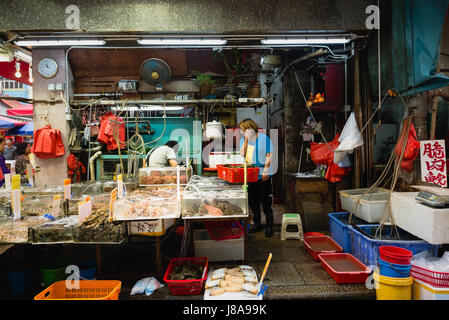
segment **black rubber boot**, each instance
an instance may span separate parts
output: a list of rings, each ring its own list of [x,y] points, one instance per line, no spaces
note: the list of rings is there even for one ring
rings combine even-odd
[[[262,225],[258,224],[260,225],[254,225],[254,226],[250,228],[249,233],[256,233],[262,230],[263,230],[263,229]]]
[[[273,236],[273,218],[272,216],[270,217],[266,217],[266,231],[265,235],[268,239],[269,238]]]

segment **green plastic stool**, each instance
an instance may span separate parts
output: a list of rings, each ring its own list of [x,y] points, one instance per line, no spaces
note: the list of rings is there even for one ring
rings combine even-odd
[[[283,215],[282,219],[282,223],[280,235],[281,240],[291,239],[295,239],[302,240],[303,238],[303,232],[301,218],[299,214],[288,213]],[[287,232],[287,227],[290,225],[296,225],[298,230],[299,231],[293,232]]]

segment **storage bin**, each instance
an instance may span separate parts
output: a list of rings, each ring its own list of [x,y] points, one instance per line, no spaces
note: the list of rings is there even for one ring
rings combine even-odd
[[[378,251],[380,246],[394,246],[406,249],[410,251],[414,254],[418,253],[422,251],[429,250],[433,255],[437,255],[438,251],[438,245],[432,245],[412,235],[398,227],[397,228],[401,240],[393,239],[388,240],[387,236],[393,234],[390,225],[384,225],[382,229],[382,239],[374,239],[375,234],[379,224],[375,225],[358,225],[357,227],[366,234],[363,234],[353,226],[348,226],[351,230],[352,244],[352,254],[362,262],[369,267],[378,265],[379,253]]]
[[[308,237],[305,237],[303,241],[306,249],[311,255],[315,261],[320,261],[318,255],[321,253],[333,253],[342,252],[343,248],[330,237],[326,236],[312,236]]]
[[[449,288],[449,273],[439,272],[423,268],[416,266],[412,263],[410,272],[413,277],[434,287],[441,288]]]
[[[361,189],[345,190],[340,191],[340,197],[341,203],[343,210],[347,210],[349,212],[353,212],[355,216],[360,218],[370,223],[377,223],[381,221],[383,214],[383,212],[389,196],[388,190],[381,188],[375,188],[371,193],[364,196],[360,201],[357,207],[357,210],[354,211],[356,202],[364,192],[368,190],[368,188]]]
[[[347,253],[352,253],[351,235],[351,231],[348,227],[349,218],[350,214],[349,212],[341,212],[337,213],[328,213],[331,236],[343,249]],[[364,225],[368,223],[363,220],[358,218],[353,215],[350,222],[359,225]]]
[[[121,288],[121,282],[114,280],[83,280],[79,281],[79,289],[67,289],[65,280],[59,281],[53,284],[43,291],[35,296],[34,300],[118,300],[119,295]]]
[[[244,183],[244,168],[239,165],[217,165],[217,176],[222,179],[231,183]],[[257,182],[258,179],[259,169],[258,167],[247,167],[247,182]]]
[[[364,283],[368,277],[371,273],[371,269],[367,267],[352,255],[347,253],[323,253],[318,255],[319,258],[323,267],[331,276],[337,283]]]
[[[403,278],[393,278],[379,275],[376,271],[373,275],[373,277],[377,287],[376,292],[376,296],[377,300],[411,300],[412,292],[411,287],[412,289],[413,277]]]
[[[207,230],[194,230],[193,235],[194,249],[195,257],[207,257],[211,262],[222,261],[237,261],[244,260],[244,236],[237,238],[218,241],[212,240]]]
[[[208,258],[204,257],[196,257],[194,258],[175,258],[171,260],[164,277],[164,281],[167,283],[169,290],[172,295],[195,295],[200,294],[203,286],[207,278],[208,266]],[[191,263],[196,264],[204,268],[202,276],[200,279],[186,280],[170,280],[170,276],[176,266],[180,266],[186,263]]]
[[[410,277],[410,273],[411,265],[401,265],[382,260],[383,259],[379,258],[380,274],[384,276],[396,278],[406,278]]]
[[[449,287],[439,288],[431,285],[415,278],[414,279],[412,289],[412,296],[413,300],[449,300]]]

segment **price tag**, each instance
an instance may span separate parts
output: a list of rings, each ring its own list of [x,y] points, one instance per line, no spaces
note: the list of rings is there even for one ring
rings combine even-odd
[[[133,235],[139,235],[156,236],[163,235],[165,232],[164,223],[162,219],[158,219],[160,220],[140,221],[131,221],[129,225],[130,227],[130,234]]]
[[[21,218],[21,205],[20,184],[20,176],[21,175],[17,174],[12,176],[12,181],[11,185],[12,195],[11,201],[13,213],[13,220],[17,220]]]
[[[53,199],[52,210],[52,216],[56,218],[59,217],[61,209],[61,195],[55,195]]]
[[[124,192],[123,183],[123,179],[121,174],[117,175],[117,195],[119,199],[125,198],[124,197]]]
[[[113,204],[115,200],[116,202],[117,196],[117,188],[114,188],[111,192],[110,198],[109,209],[109,221],[110,223],[113,219]]]
[[[6,190],[11,190],[11,174],[5,174],[5,184]]]
[[[86,200],[83,201],[78,204],[78,211],[79,221],[80,223],[84,221],[90,215],[92,211],[92,203],[90,197],[87,197]]]
[[[33,186],[34,188],[34,181],[33,172],[33,168],[31,164],[27,164],[27,176],[28,182],[32,188]]]
[[[64,182],[64,200],[69,199],[71,199],[71,179],[65,179]]]

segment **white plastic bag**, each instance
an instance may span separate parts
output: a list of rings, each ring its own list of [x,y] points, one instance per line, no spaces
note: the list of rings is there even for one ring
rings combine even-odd
[[[145,293],[147,296],[151,295],[154,291],[160,288],[164,287],[164,285],[160,284],[155,277],[149,277],[140,280],[134,285],[131,291],[130,295]]]
[[[352,112],[345,125],[343,129],[339,138],[340,145],[335,149],[334,154],[334,163],[337,164],[342,161],[345,156],[349,153],[349,154],[353,153],[354,149],[364,144],[364,142],[358,127],[355,117],[355,113]]]

